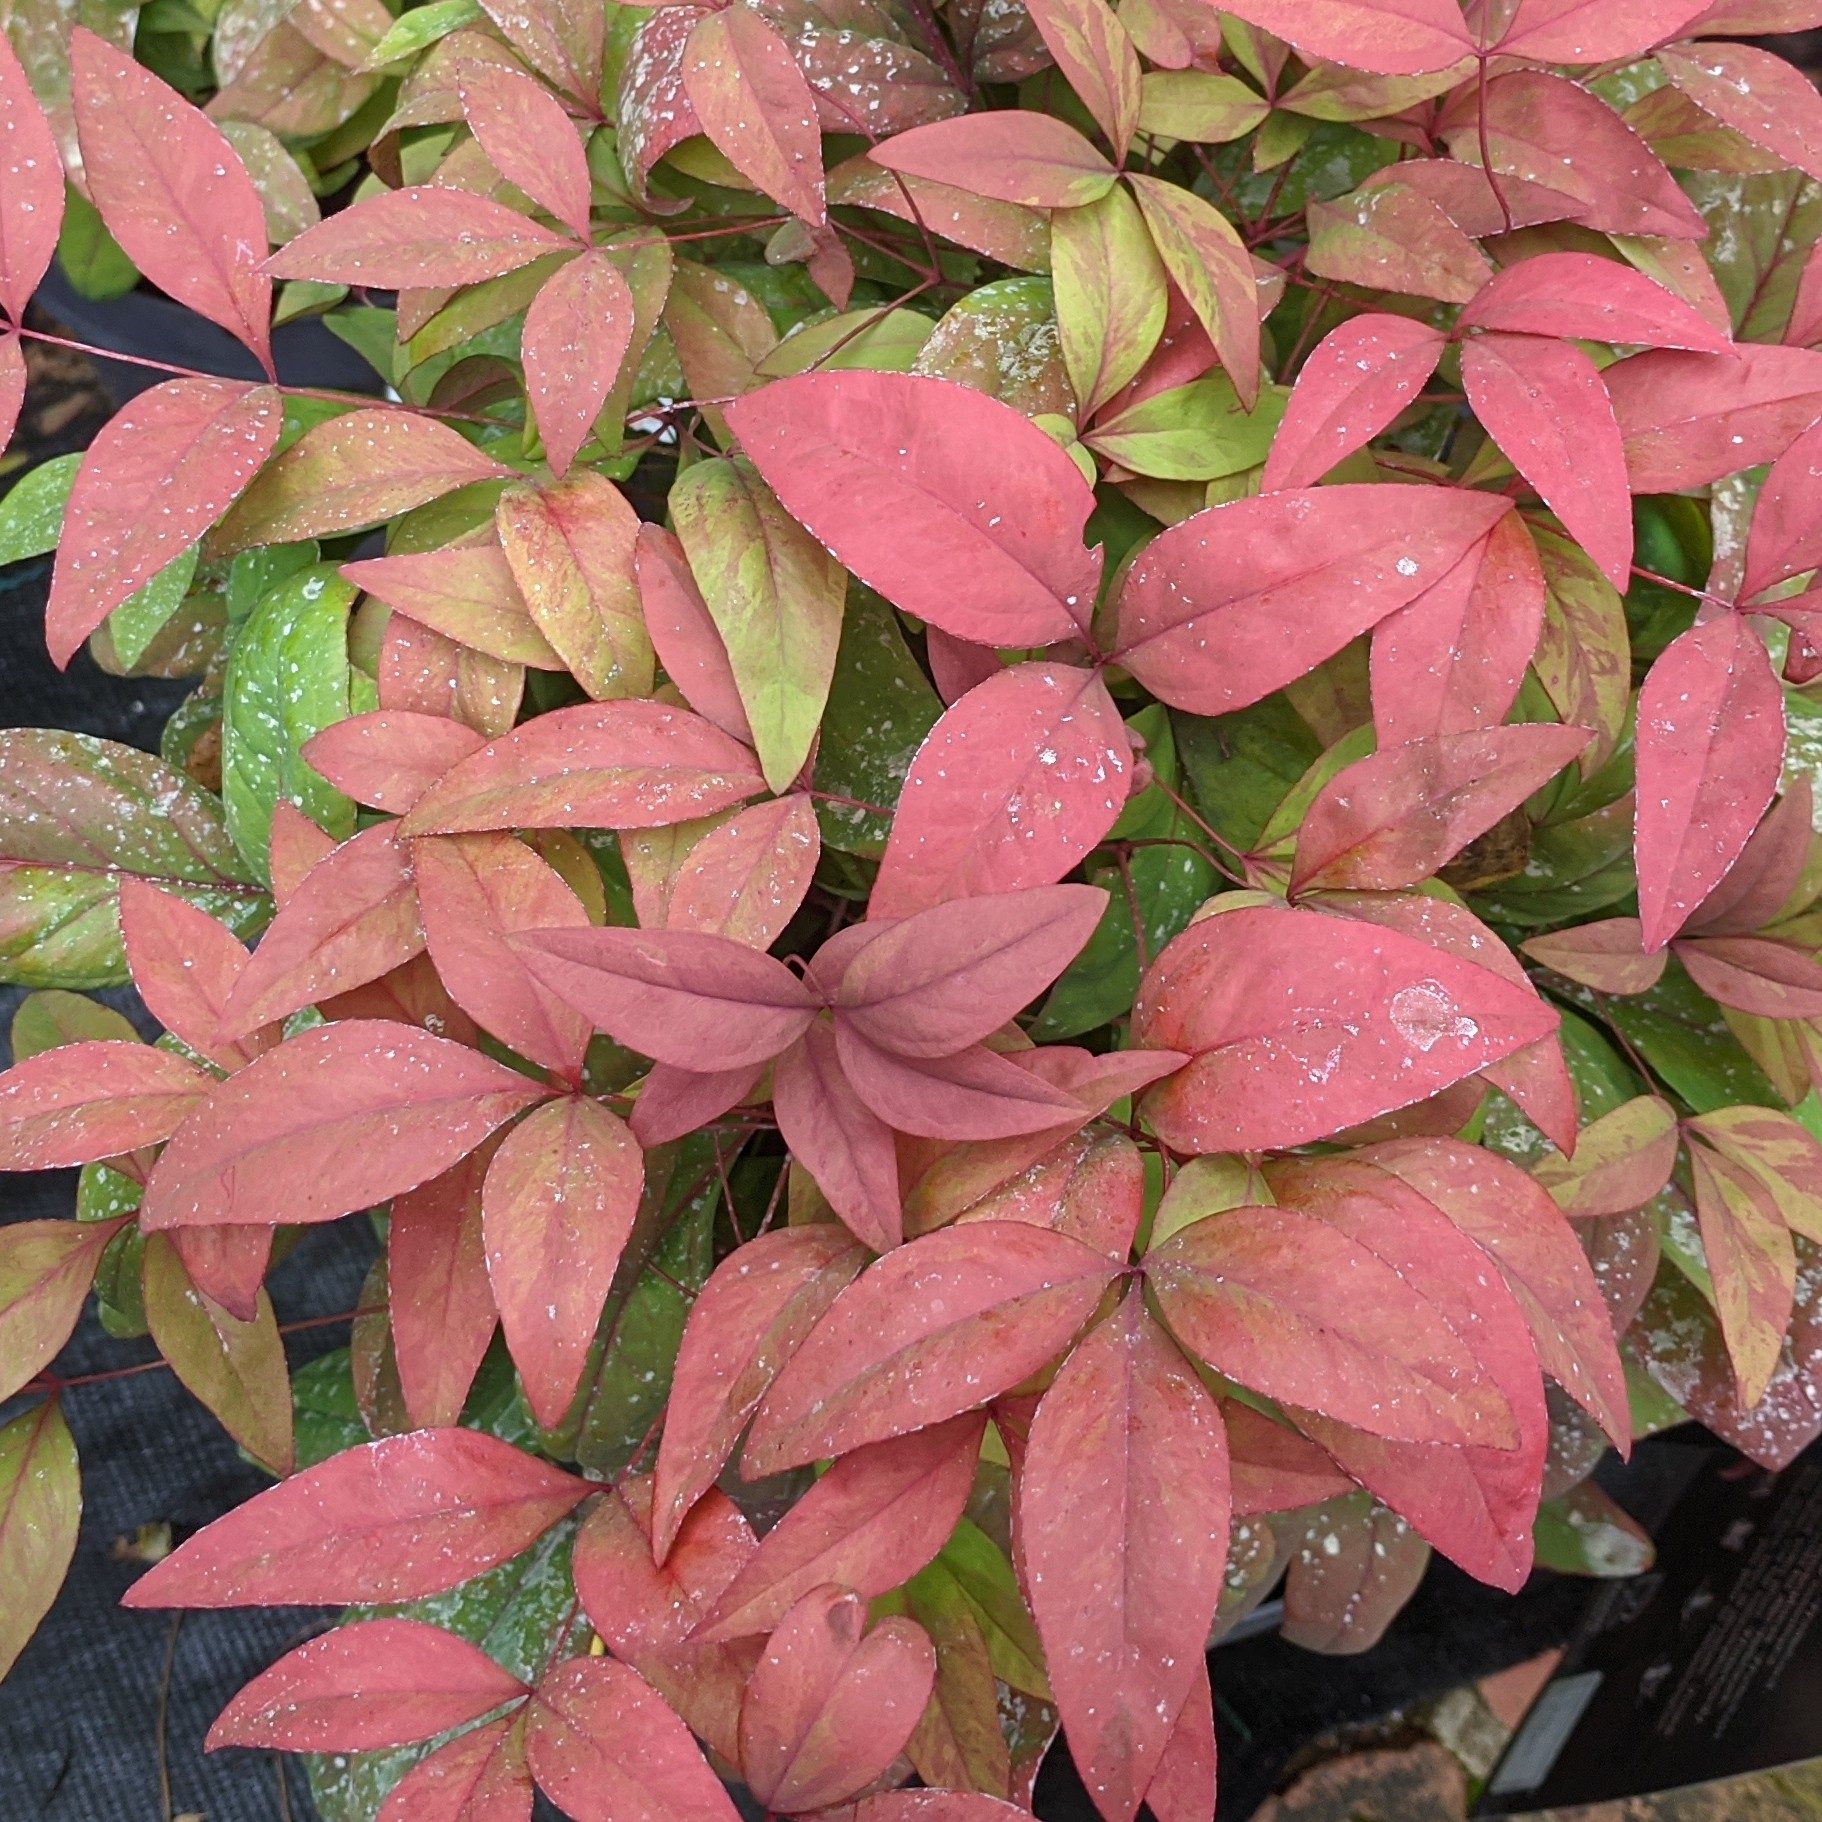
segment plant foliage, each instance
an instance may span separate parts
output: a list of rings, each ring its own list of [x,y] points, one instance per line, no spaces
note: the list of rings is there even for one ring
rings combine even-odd
[[[156,757],[53,730],[0,735],[0,953],[27,1000],[0,1090],[0,1166],[83,1169],[78,1217],[0,1229],[0,1489],[0,1667],[18,1656],[74,1547],[79,1475],[54,1360],[94,1285],[109,1328],[151,1340],[275,1484],[145,1573],[130,1606],[332,1603],[352,1610],[238,1695],[210,1742],[318,1753],[327,1814],[508,1822],[542,1790],[577,1819],[726,1821],[734,1779],[774,1814],[949,1822],[1017,1815],[1058,1727],[1107,1822],[1208,1816],[1216,1754],[1204,1645],[1285,1577],[1288,1635],[1319,1650],[1370,1646],[1438,1550],[1491,1584],[1640,1562],[1639,1541],[1585,1478],[1601,1451],[1691,1415],[1772,1465],[1822,1433],[1822,849],[1811,829],[1822,630],[1822,98],[1746,36],[1822,23],[1797,0],[1035,0],[758,0],[626,10],[579,0],[444,0],[149,10],[144,57],[21,0],[0,69],[0,405],[18,414],[27,301],[50,261],[147,280],[238,337],[267,378],[169,377],[0,504],[7,557],[51,550],[50,651],[197,683]],[[299,1226],[368,1212],[386,1242],[342,1356],[290,1383],[265,1277]],[[314,313],[370,357],[392,390],[379,403],[280,384],[271,326]],[[151,1045],[78,990],[130,981],[167,1034]]]

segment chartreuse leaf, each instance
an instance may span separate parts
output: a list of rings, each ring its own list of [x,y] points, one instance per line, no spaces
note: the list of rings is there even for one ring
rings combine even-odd
[[[184,601],[197,568],[199,549],[193,545],[127,599],[110,617],[108,624],[117,657],[125,667],[135,666]]]
[[[264,880],[273,809],[280,799],[293,804],[339,840],[354,833],[354,806],[302,760],[302,748],[313,735],[351,713],[351,672],[347,652],[347,615],[358,592],[325,564],[295,573],[269,592],[255,608],[230,654],[224,686],[223,799],[228,827],[244,861]]]
[[[0,1583],[8,1592],[0,1607],[0,1678],[9,1672],[58,1593],[75,1548],[81,1508],[80,1472],[75,1445],[56,1400],[30,1407],[0,1429]]]
[[[82,460],[81,451],[42,462],[26,472],[0,500],[0,563],[9,563],[51,552],[56,546],[67,500]]]
[[[114,239],[91,202],[72,185],[66,193],[65,213],[58,244],[57,262],[74,289],[85,298],[102,302],[122,296],[136,286],[140,275],[129,257]]]

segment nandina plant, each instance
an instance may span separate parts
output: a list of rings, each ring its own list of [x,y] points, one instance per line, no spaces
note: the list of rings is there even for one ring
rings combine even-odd
[[[359,196],[286,243],[224,129],[87,32],[32,72],[71,120],[71,177],[139,273],[268,357],[273,313],[324,307],[392,383],[385,404],[180,373],[6,498],[4,554],[55,552],[46,624],[53,657],[199,681],[155,756],[47,729],[0,742],[0,943],[27,1000],[0,1090],[0,1164],[83,1168],[77,1217],[0,1231],[0,1631],[0,1666],[18,1657],[74,1547],[79,1475],[55,1358],[93,1289],[112,1332],[143,1335],[276,1483],[149,1569],[129,1605],[350,1607],[235,1698],[210,1743],[319,1753],[326,1814],[506,1822],[543,1791],[575,1818],[726,1820],[734,1781],[774,1814],[959,1822],[1018,1814],[1058,1728],[1103,1816],[1194,1822],[1215,1802],[1208,1642],[1283,1580],[1288,1636],[1321,1650],[1370,1646],[1438,1552],[1506,1590],[1542,1560],[1595,1574],[1641,1563],[1647,1545],[1586,1477],[1605,1448],[1691,1416],[1773,1466],[1822,1433],[1822,866],[1810,801],[1822,643],[1822,100],[1769,52],[1722,39],[1822,23],[1801,0],[1232,0],[1029,0],[1027,7],[741,4],[624,12],[530,0],[500,13],[433,5],[398,22],[441,55],[385,122]],[[57,240],[66,164],[22,67],[0,59],[0,393],[17,416],[29,299]],[[384,1239],[345,1353],[289,1376],[265,1275],[307,1224],[355,1217]],[[78,990],[130,981],[167,1034],[152,1044]]]

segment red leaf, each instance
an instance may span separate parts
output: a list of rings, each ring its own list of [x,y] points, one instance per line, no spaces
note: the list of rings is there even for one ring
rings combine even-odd
[[[232,145],[213,122],[132,58],[79,25],[70,36],[71,93],[82,148],[84,182],[104,222],[138,270],[155,285],[239,338],[271,376],[270,333],[271,281],[260,266],[267,247],[266,221],[258,192]]]
[[[1618,590],[1629,587],[1633,540],[1628,473],[1620,430],[1598,370],[1585,352],[1569,343],[1534,337],[1488,333],[1469,337],[1461,349],[1462,378],[1471,407],[1492,438]]]
[[[1822,180],[1822,99],[1810,77],[1770,50],[1753,45],[1728,43],[1670,47],[1659,54],[1659,66],[1674,85],[1708,113],[1752,143],[1769,149],[1782,163]]]
[[[1660,1098],[1647,1095],[1623,1102],[1582,1130],[1572,1163],[1560,1157],[1544,1157],[1535,1168],[1535,1174],[1567,1216],[1580,1219],[1603,1218],[1632,1212],[1656,1196],[1669,1181],[1678,1155],[1679,1135],[1676,1113]]]
[[[1655,662],[1639,690],[1635,844],[1644,948],[1649,952],[1662,949],[1736,862],[1776,791],[1785,744],[1784,699],[1768,654],[1758,634],[1739,616],[1723,612],[1680,635]]]
[[[64,206],[63,165],[50,126],[11,44],[0,45],[0,197],[0,306],[15,325],[22,321],[25,307],[49,266],[61,229]]]
[[[956,1139],[996,1139],[1050,1129],[1059,1138],[1081,1124],[1081,1104],[1033,1072],[980,1045],[945,1058],[906,1058],[879,1048],[839,1019],[836,1024],[837,1051],[843,1071],[853,1088],[876,1115],[898,1131],[920,1136]]]
[[[206,1749],[235,1746],[318,1752],[356,1752],[412,1743],[462,1725],[528,1692],[525,1686],[469,1641],[433,1625],[397,1618],[373,1620],[336,1628],[289,1653],[241,1690],[208,1731]]]
[[[1238,1519],[1295,1511],[1347,1492],[1351,1484],[1316,1445],[1284,1424],[1233,1398],[1223,1403],[1223,1418],[1228,1435],[1233,1516]]]
[[[681,931],[645,931],[609,928],[542,932],[518,940],[516,946],[532,975],[618,1041],[679,1069],[698,1069],[705,1060],[724,1072],[774,1057],[807,1029],[817,1010],[817,1000],[781,961],[728,939]]]
[[[275,277],[391,289],[470,285],[504,275],[569,244],[567,239],[501,203],[460,190],[432,185],[418,185],[365,197],[298,236],[267,260],[265,269]]]
[[[1226,1439],[1217,1406],[1194,1372],[1145,1310],[1143,1292],[1135,1285],[1119,1309],[1076,1346],[1037,1408],[1018,1482],[1018,1529],[1024,1575],[1071,1754],[1093,1801],[1108,1822],[1130,1822],[1157,1770],[1181,1709],[1192,1694],[1222,1590],[1227,1552],[1229,1485]]]
[[[1397,316],[1375,313],[1359,316],[1333,330],[1314,348],[1301,369],[1260,480],[1263,492],[1312,487],[1340,462],[1391,424],[1423,391],[1447,345],[1445,336],[1429,325]]]
[[[1093,202],[1113,187],[1117,173],[1101,152],[1071,126],[1048,115],[1023,109],[965,115],[916,127],[871,148],[870,159],[886,169],[1006,203],[1038,209],[1070,208]]]
[[[973,1413],[844,1453],[772,1529],[723,1592],[701,1633],[711,1641],[773,1631],[801,1599],[823,1584],[836,1583],[870,1598],[897,1588],[936,1556],[965,1512],[979,1462],[984,1419]]]
[[[620,829],[662,826],[730,808],[764,789],[750,750],[690,712],[645,700],[581,705],[542,715],[493,741],[455,767],[417,802],[401,826],[410,835],[518,828],[596,826]]]
[[[1822,425],[1816,425],[1798,437],[1773,465],[1758,494],[1748,538],[1739,599],[1747,602],[1783,581],[1822,565]]]
[[[840,1229],[828,1225],[779,1229],[740,1246],[719,1264],[691,1306],[678,1350],[654,1477],[652,1542],[662,1560],[689,1512],[719,1477],[741,1433],[779,1370],[864,1262],[862,1250]]]
[[[340,720],[312,737],[303,750],[304,759],[332,785],[359,803],[401,816],[451,768],[486,744],[484,736],[457,720],[404,710],[380,710]]]
[[[569,0],[490,0],[483,9],[501,34],[540,75],[579,104],[583,110],[599,117],[607,25],[599,8]]]
[[[1141,71],[1136,50],[1123,24],[1105,0],[1040,0],[1027,10],[1060,70],[1100,127],[1117,158],[1124,159],[1137,126],[1141,102]]]
[[[1378,623],[1372,638],[1371,671],[1374,725],[1381,744],[1497,726],[1516,699],[1545,625],[1548,593],[1539,553],[1522,516],[1511,512],[1496,522],[1484,544],[1411,604]]]
[[[1507,1402],[1425,1291],[1360,1241],[1299,1209],[1245,1206],[1195,1221],[1147,1255],[1145,1272],[1166,1322],[1185,1347],[1236,1382],[1285,1404],[1316,1411],[1369,1432],[1414,1442],[1511,1441],[1513,1423]],[[1340,1282],[1351,1287],[1344,1303],[1333,1294]]]
[[[884,1774],[909,1740],[935,1685],[936,1656],[923,1629],[908,1618],[885,1618],[868,1633],[866,1604],[857,1596],[834,1586],[808,1592],[781,1624],[753,1673],[742,1708],[739,1738],[741,1771],[748,1786],[768,1810],[791,1812],[823,1808],[855,1795]]]
[[[902,917],[969,894],[1047,885],[1072,868],[1114,826],[1129,791],[1133,764],[1130,740],[1101,675],[1070,666],[1034,662],[995,672],[947,710],[920,747],[907,776],[869,907],[871,917]]]
[[[1675,952],[1696,985],[1720,1004],[1758,1018],[1793,1020],[1822,1018],[1822,966],[1805,953],[1780,941],[1749,937],[1703,937],[1678,941]]]
[[[772,1087],[773,1115],[791,1157],[807,1171],[849,1231],[874,1251],[884,1252],[899,1244],[903,1232],[894,1137],[891,1128],[860,1098],[842,1068],[835,1033],[829,1022],[820,1020],[775,1061]]]
[[[195,905],[144,880],[129,878],[120,881],[120,920],[124,945],[135,988],[153,1016],[192,1050],[232,1072],[277,1041],[277,1032],[255,1032],[237,1042],[222,1039],[219,1029],[226,1003],[249,958],[245,946],[222,924]]]
[[[494,1152],[489,1142],[432,1181],[392,1198],[387,1244],[388,1313],[401,1391],[407,1412],[416,1428],[455,1425],[498,1322],[482,1236],[482,1185]]]
[[[619,1259],[639,1209],[644,1183],[643,1154],[621,1120],[597,1102],[579,1095],[545,1103],[509,1133],[488,1169],[483,1204],[488,1271],[506,1340],[533,1415],[546,1427],[557,1427],[576,1392]]]
[[[418,1186],[447,1168],[544,1092],[517,1072],[454,1042],[387,1020],[351,1020],[294,1037],[213,1090],[206,1103],[179,1128],[148,1179],[141,1220],[148,1229],[220,1223],[271,1225],[329,1220]]]
[[[788,511],[860,578],[904,610],[966,640],[1007,647],[1079,636],[1093,609],[1102,556],[1082,546],[1094,495],[1064,450],[1012,408],[978,390],[948,381],[900,373],[822,371],[785,379],[730,403],[725,411],[746,452]]]
[[[342,578],[404,615],[450,639],[502,661],[554,670],[564,668],[561,660],[532,619],[518,591],[504,552],[491,538],[485,543],[462,543],[430,551],[408,552],[342,564]]]
[[[46,613],[46,644],[60,669],[114,609],[196,542],[239,496],[273,450],[283,425],[279,397],[272,388],[195,377],[167,382],[133,400],[100,430],[86,452],[66,507]]]
[[[1630,484],[1635,494],[1688,491],[1761,463],[1775,461],[1822,413],[1822,353],[1806,348],[1740,344],[1727,356],[1651,350],[1605,368],[1602,376],[1623,435]]]
[[[370,827],[334,849],[305,876],[275,918],[229,996],[222,1031],[238,1039],[312,1004],[373,981],[421,951],[424,941],[409,853],[392,822]]]
[[[1294,681],[1446,575],[1510,507],[1507,501],[1458,490],[1345,485],[1244,499],[1210,509],[1169,528],[1143,550],[1128,573],[1120,598],[1117,658],[1152,692],[1174,707],[1209,716],[1243,707]]]
[[[1584,253],[1558,252],[1535,255],[1503,270],[1461,311],[1459,327],[1622,344],[1726,353],[1732,341],[1674,293],[1625,264]]]
[[[740,6],[704,14],[691,32],[683,56],[683,87],[702,132],[739,172],[764,193],[807,222],[818,225],[827,222],[821,141],[815,96],[786,43],[758,12]]]
[[[1065,969],[1091,935],[1107,904],[1107,893],[1096,887],[1057,885],[955,900],[883,928],[849,952],[835,1002],[841,1022],[881,1047],[908,1057],[947,1057],[989,1036],[1027,1005]]]
[[[16,334],[6,334],[0,341],[0,450],[10,444],[23,407],[27,384],[27,373],[19,339]],[[0,258],[5,253],[0,243]]]
[[[1479,163],[1485,145],[1494,171],[1552,188],[1576,200],[1580,222],[1601,232],[1695,240],[1707,235],[1705,219],[1679,188],[1669,170],[1606,102],[1568,78],[1536,69],[1500,74],[1484,85],[1464,84],[1445,107],[1439,126],[1450,153],[1468,163]]]
[[[98,1161],[166,1140],[208,1096],[213,1080],[181,1055],[136,1042],[93,1040],[62,1045],[30,1057],[0,1074],[0,1170],[46,1170]]]
[[[10,1399],[55,1357],[73,1331],[104,1250],[123,1222],[81,1222],[58,1219],[9,1223],[0,1230],[0,1398]]]
[[[559,477],[566,473],[589,435],[626,358],[635,326],[633,294],[618,266],[605,253],[589,252],[566,265],[545,282],[527,310],[521,345],[527,396],[550,467]]]
[[[526,1737],[528,1758],[539,1784],[575,1822],[738,1822],[738,1813],[682,1721],[634,1670],[606,1658],[574,1659],[545,1674],[534,1693]]]
[[[1708,0],[1629,0],[1617,5],[1610,0],[1521,0],[1497,48],[1502,53],[1548,63],[1599,63],[1638,56],[1664,40],[1677,36],[1709,9]]]
[[[666,674],[698,713],[744,745],[751,746],[752,735],[724,643],[697,587],[676,535],[654,525],[642,525],[638,531],[635,561],[637,584],[651,640]]]
[[[590,1485],[481,1431],[435,1428],[391,1437],[343,1452],[268,1489],[207,1526],[141,1577],[121,1599],[131,1608],[398,1602],[442,1592],[521,1553],[592,1491]]]
[[[378,1822],[529,1822],[535,1794],[513,1715],[463,1733],[418,1762],[393,1789],[380,1809]]]
[[[1145,1111],[1164,1142],[1179,1150],[1209,1152],[1278,1148],[1305,1143],[1426,1098],[1554,1032],[1557,1017],[1529,990],[1404,934],[1305,911],[1262,907],[1231,910],[1195,923],[1168,946],[1147,975],[1134,1013],[1134,1043],[1189,1052],[1196,1060],[1145,1095]]]
[[[694,843],[677,869],[664,919],[668,927],[724,936],[757,949],[769,948],[794,917],[811,885],[821,850],[820,828],[810,796],[798,793],[741,810]]]
[[[1544,724],[1522,724],[1457,734],[1427,736],[1386,748],[1341,770],[1315,795],[1299,830],[1290,887],[1293,895],[1314,887],[1391,890],[1420,884],[1570,764],[1589,742],[1588,730]]]
[[[585,243],[589,238],[592,183],[580,135],[559,101],[541,82],[505,65],[475,61],[463,65],[455,82],[464,118],[496,171],[540,207],[552,214]]]
[[[1216,1800],[1217,1757],[1212,1691],[1205,1655],[1196,1673],[1191,1692],[1181,1708],[1145,1798],[1157,1822],[1199,1822],[1213,1814]]]
[[[556,871],[516,837],[501,832],[418,840],[412,844],[422,918],[432,960],[451,997],[482,1026],[524,1056],[570,1081],[578,1080],[592,1032],[588,1022],[545,986],[509,939],[525,931],[587,927],[587,911]]]
[[[1019,1223],[1002,1221],[935,1233],[888,1253],[843,1292],[775,1380],[759,1410],[743,1458],[744,1471],[755,1476],[846,1451],[975,1409],[1016,1385],[1064,1348],[1091,1313],[1117,1269],[1113,1261],[1065,1235]]]
[[[1307,0],[1241,0],[1229,9],[1237,17],[1292,44],[1306,56],[1381,75],[1414,75],[1443,70],[1474,54],[1476,46],[1453,0],[1326,0],[1312,7]]]
[[[1526,1319],[1541,1367],[1598,1421],[1622,1453],[1630,1451],[1631,1425],[1625,1382],[1610,1322],[1586,1254],[1545,1187],[1512,1163],[1478,1146],[1439,1139],[1402,1141],[1366,1148],[1356,1156],[1394,1175],[1436,1207],[1491,1257]]]

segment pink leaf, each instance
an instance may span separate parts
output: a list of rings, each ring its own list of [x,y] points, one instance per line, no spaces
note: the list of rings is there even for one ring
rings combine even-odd
[[[1134,1014],[1134,1042],[1189,1053],[1195,1061],[1145,1094],[1146,1113],[1165,1142],[1180,1150],[1209,1153],[1299,1145],[1421,1100],[1553,1033],[1558,1019],[1531,991],[1404,934],[1307,911],[1261,907],[1232,910],[1195,923],[1164,950],[1146,977]]]
[[[696,712],[741,743],[750,746],[752,735],[724,643],[696,584],[676,535],[657,526],[642,525],[638,531],[635,561],[637,584],[650,637],[665,672]]]
[[[221,1038],[219,1026],[227,1001],[248,960],[248,951],[225,926],[190,902],[140,879],[121,881],[120,916],[123,940],[134,984],[146,1006],[164,1027],[203,1057],[232,1072],[277,1041],[277,1032],[256,1032],[238,1042]]]
[[[729,404],[726,415],[754,464],[790,513],[857,575],[901,608],[964,639],[996,645],[1043,643],[1080,634],[1092,610],[1101,568],[1101,556],[1082,547],[1093,494],[1067,454],[1022,415],[981,391],[948,381],[899,373],[823,372],[779,381]]]
[[[1731,348],[1731,339],[1665,287],[1625,264],[1583,253],[1557,252],[1535,255],[1503,270],[1462,310],[1458,326],[1523,334],[1722,353]]]
[[[266,270],[276,277],[392,289],[469,285],[509,273],[569,244],[567,239],[501,203],[449,187],[419,185],[366,197],[297,236],[266,262]]]
[[[1059,1232],[1005,1221],[934,1233],[885,1255],[842,1292],[774,1382],[757,1415],[743,1458],[744,1472],[755,1475],[833,1455],[959,1415],[1010,1389],[1063,1349],[1087,1319],[1118,1268],[1105,1256]]]
[[[163,1141],[206,1099],[212,1084],[210,1077],[181,1055],[135,1042],[94,1040],[61,1045],[28,1058],[0,1074],[0,1170],[42,1170],[86,1164]]]
[[[1209,716],[1245,706],[1295,680],[1444,577],[1510,507],[1507,501],[1463,491],[1344,485],[1244,499],[1197,514],[1165,531],[1143,550],[1128,573],[1120,598],[1117,657],[1138,679],[1169,705]]]
[[[751,751],[694,714],[653,701],[624,700],[555,710],[519,726],[458,764],[417,802],[402,824],[402,833],[417,835],[517,828],[595,826],[623,829],[662,826],[733,807],[763,789]]]
[[[1074,128],[1050,116],[1022,109],[965,115],[920,126],[871,148],[872,161],[890,171],[945,185],[997,201],[1038,209],[1071,208],[1093,202],[1112,188],[1117,174],[1104,156]]]
[[[271,280],[260,267],[268,241],[261,199],[239,156],[215,124],[132,58],[79,25],[70,38],[71,87],[87,188],[105,223],[139,271],[154,284],[239,338],[270,374]]]
[[[677,870],[666,911],[667,926],[725,936],[758,949],[769,948],[795,916],[811,886],[821,850],[820,827],[809,795],[801,793],[763,802],[735,814],[692,845]]]
[[[758,12],[738,6],[704,14],[691,32],[683,58],[683,87],[703,133],[744,177],[799,218],[819,226],[827,221],[821,142],[815,96],[786,43]]]
[[[1241,0],[1229,9],[1237,17],[1291,44],[1306,56],[1381,75],[1413,75],[1446,69],[1474,54],[1476,47],[1454,0],[1325,0],[1313,6],[1306,0]]]
[[[620,1118],[598,1103],[579,1094],[546,1103],[508,1133],[488,1170],[483,1200],[487,1268],[508,1346],[534,1417],[548,1428],[560,1424],[583,1376],[602,1310],[645,1187],[642,1153]]]
[[[1673,84],[1708,113],[1756,145],[1766,147],[1780,160],[1814,178],[1822,178],[1822,101],[1811,78],[1769,49],[1748,44],[1704,44],[1669,48],[1659,54],[1660,66]]]
[[[1018,1533],[1027,1587],[1073,1759],[1099,1811],[1111,1822],[1129,1822],[1159,1767],[1180,1710],[1193,1691],[1222,1589],[1226,1562],[1229,1485],[1226,1440],[1217,1406],[1190,1366],[1146,1311],[1142,1291],[1134,1285],[1122,1305],[1074,1350],[1038,1406],[1018,1482]]]
[[[225,1746],[262,1747],[284,1751],[353,1752],[412,1743],[459,1726],[527,1693],[525,1686],[466,1639],[435,1626],[403,1618],[372,1620],[335,1629],[291,1652],[243,1688],[210,1728],[205,1744],[210,1751]]]
[[[1443,334],[1426,324],[1386,314],[1366,314],[1341,325],[1318,342],[1301,369],[1261,478],[1264,492],[1313,486],[1345,457],[1367,444],[1421,394],[1447,345]]]
[[[590,1485],[492,1436],[461,1428],[409,1432],[345,1451],[268,1489],[207,1526],[141,1577],[121,1599],[131,1608],[396,1602],[442,1592],[519,1554],[587,1496]]]
[[[429,551],[411,551],[342,564],[342,578],[401,614],[452,640],[504,662],[555,670],[563,668],[563,661],[545,639],[520,596],[505,554],[491,537],[484,543],[465,542]]]
[[[1497,47],[1499,53],[1547,63],[1593,64],[1634,58],[1661,42],[1679,35],[1708,8],[1708,0],[1593,0],[1520,0]]]
[[[0,1398],[10,1399],[57,1355],[76,1325],[104,1250],[124,1224],[120,1221],[86,1222],[58,1219],[12,1222],[0,1229]]]
[[[402,710],[381,710],[349,717],[319,732],[305,745],[303,756],[325,779],[356,802],[399,815],[410,809],[422,794],[456,764],[486,744],[485,737],[463,723],[443,717]]]
[[[1472,408],[1490,435],[1610,581],[1622,593],[1629,585],[1633,540],[1628,473],[1620,430],[1598,370],[1588,356],[1573,344],[1534,337],[1490,333],[1470,337],[1462,347],[1462,379]]]
[[[390,1020],[351,1020],[293,1037],[215,1089],[167,1145],[148,1181],[141,1222],[149,1229],[222,1223],[266,1225],[330,1220],[421,1184],[447,1168],[514,1114],[543,1096],[524,1076],[463,1046]]]
[[[380,1809],[378,1822],[529,1822],[535,1795],[514,1714],[462,1733],[421,1760],[393,1788]]]
[[[588,437],[625,360],[635,326],[633,295],[616,263],[604,253],[590,252],[564,266],[542,286],[526,313],[521,349],[528,399],[553,473],[564,475]]]
[[[283,426],[279,397],[272,388],[200,378],[168,381],[134,400],[104,426],[86,452],[67,504],[46,612],[46,638],[52,657],[62,668],[109,613],[196,542],[242,493],[273,449]]]
[[[868,910],[872,917],[902,917],[969,894],[1048,885],[1070,869],[1111,830],[1129,793],[1133,763],[1130,740],[1101,675],[1070,666],[1036,662],[994,672],[951,706],[920,746],[906,778]]]
[[[835,1034],[841,1066],[850,1084],[877,1116],[899,1131],[921,1136],[957,1139],[996,1139],[1053,1129],[1059,1138],[1081,1123],[1081,1103],[1034,1072],[981,1045],[941,1058],[906,1058],[878,1047],[838,1019]]]
[[[49,266],[61,229],[64,206],[63,166],[51,128],[10,43],[0,45],[0,198],[0,303],[15,326],[23,320],[24,308]]]
[[[1774,463],[1759,492],[1748,537],[1740,599],[1747,602],[1779,583],[1822,566],[1822,425],[1816,425],[1799,436]]]
[[[580,241],[589,238],[592,182],[580,134],[556,97],[541,83],[507,66],[476,61],[462,66],[456,85],[464,117],[491,164],[507,181],[568,227]]]
[[[1777,788],[1785,744],[1783,695],[1763,642],[1746,620],[1725,611],[1683,633],[1654,663],[1639,691],[1635,845],[1645,951],[1660,951],[1720,882],[1740,855]]]

